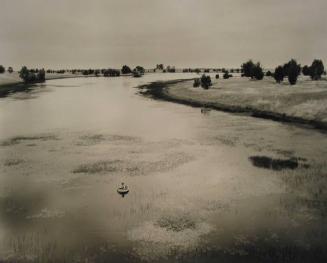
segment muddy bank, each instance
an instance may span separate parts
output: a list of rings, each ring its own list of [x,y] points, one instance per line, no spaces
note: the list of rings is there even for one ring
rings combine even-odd
[[[299,125],[307,125],[319,129],[323,130],[327,130],[327,122],[313,119],[308,119],[296,116],[289,115],[285,113],[281,113],[267,110],[262,110],[255,107],[246,106],[231,104],[224,103],[224,101],[212,101],[204,98],[200,95],[190,98],[190,94],[186,94],[183,97],[183,92],[175,93],[174,91],[179,89],[180,84],[192,86],[191,79],[186,80],[180,79],[179,80],[167,81],[163,82],[161,81],[155,82],[145,85],[139,86],[140,92],[142,95],[153,98],[187,105],[195,107],[203,107],[216,110],[233,113],[239,113],[244,114],[255,117],[273,120],[275,121],[291,123]]]

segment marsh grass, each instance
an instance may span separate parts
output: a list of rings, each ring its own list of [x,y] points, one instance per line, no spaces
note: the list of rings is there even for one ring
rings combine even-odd
[[[24,160],[20,159],[9,159],[5,161],[4,164],[6,166],[13,166],[18,165],[24,162]]]
[[[40,141],[57,140],[58,138],[58,137],[54,135],[42,135],[38,136],[19,136],[13,137],[2,142],[1,145],[2,146],[9,146],[18,144],[24,141]]]
[[[156,224],[157,225],[162,228],[164,228],[169,231],[179,232],[188,229],[194,229],[196,228],[196,224],[192,219],[187,216],[166,216],[159,219]]]
[[[269,169],[277,171],[280,171],[284,169],[294,169],[298,168],[299,164],[299,163],[297,158],[283,159],[274,159],[270,157],[264,156],[252,156],[248,158],[252,163],[255,166],[261,168]]]
[[[80,173],[91,174],[109,172],[116,172],[120,170],[119,167],[123,162],[124,161],[118,160],[111,160],[107,161],[99,161],[94,163],[84,164],[81,165],[72,171],[74,173]]]

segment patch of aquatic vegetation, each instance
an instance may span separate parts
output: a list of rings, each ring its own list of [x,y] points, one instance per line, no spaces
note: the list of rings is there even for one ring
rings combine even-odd
[[[260,168],[269,169],[277,171],[280,171],[284,169],[295,169],[299,167],[299,159],[294,157],[287,159],[278,159],[280,158],[275,159],[267,156],[252,156],[248,158],[252,163],[255,166]]]
[[[109,172],[116,173],[125,173],[131,176],[146,175],[150,173],[159,172],[163,172],[168,170],[173,169],[190,161],[194,158],[184,153],[173,153],[163,157],[162,160],[152,162],[146,161],[122,160],[104,160],[98,161],[91,163],[86,164],[82,164],[72,171],[74,173],[95,174],[99,173],[101,174]]]
[[[84,173],[91,174],[107,172],[116,172],[121,169],[120,168],[123,161],[119,160],[111,160],[107,161],[99,161],[94,163],[84,164],[81,165],[72,171],[74,173]]]
[[[6,140],[1,143],[1,146],[9,146],[18,144],[24,141],[42,141],[57,140],[58,138],[57,136],[53,135],[41,135],[37,136],[18,136],[10,138]]]
[[[128,231],[128,240],[135,242],[134,252],[137,257],[147,261],[152,262],[161,258],[166,258],[176,254],[176,252],[181,253],[188,253],[200,247],[202,242],[202,238],[212,231],[212,227],[208,224],[204,222],[199,222],[190,216],[188,215],[178,216],[165,216],[156,221],[152,222],[148,221]]]
[[[15,166],[20,164],[24,162],[24,160],[20,159],[7,159],[9,160],[5,160],[4,165],[7,166]]]
[[[225,145],[230,146],[235,146],[237,140],[236,139],[228,138],[215,137],[214,139],[217,141],[218,141]]]
[[[286,184],[286,185],[292,189],[296,189],[303,194],[306,193],[309,198],[315,202],[319,203],[324,201],[327,205],[326,199],[327,201],[327,192],[326,188],[327,180],[327,165],[326,161],[321,163],[312,163],[310,168],[305,169],[301,169],[295,173],[296,172],[283,173],[282,179]],[[324,209],[326,216],[327,214],[327,209]]]
[[[62,218],[64,216],[64,212],[57,210],[50,210],[46,208],[43,208],[39,213],[25,217],[28,219],[43,219],[58,218]]]
[[[161,218],[155,224],[159,226],[159,227],[164,228],[167,230],[177,232],[183,231],[187,229],[195,229],[196,225],[194,220],[187,216],[166,216]]]
[[[122,143],[139,142],[140,140],[139,138],[131,136],[113,135],[93,134],[88,134],[79,137],[79,141],[75,144],[81,146],[88,146],[93,145],[107,141],[109,142],[118,143]]]
[[[95,134],[93,135],[86,135],[79,137],[80,141],[77,144],[77,145],[84,146],[92,145],[100,143],[104,141],[105,141],[105,136],[101,134]]]

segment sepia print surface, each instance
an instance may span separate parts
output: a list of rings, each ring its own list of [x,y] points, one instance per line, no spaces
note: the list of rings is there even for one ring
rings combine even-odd
[[[320,0],[98,0],[0,0],[0,262],[8,263],[61,262],[73,263],[128,262],[250,262],[327,262],[327,82],[326,71],[327,53],[326,0]]]

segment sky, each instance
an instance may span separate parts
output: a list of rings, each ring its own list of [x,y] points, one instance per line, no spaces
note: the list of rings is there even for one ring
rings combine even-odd
[[[125,64],[132,66],[140,65],[152,69],[156,64],[173,65],[177,67],[239,67],[241,63],[250,58],[260,62],[265,67],[273,67],[294,58],[303,65],[311,63],[314,58],[320,58],[327,64],[327,0],[149,0],[0,0],[0,65],[19,67],[25,65],[29,67],[62,68],[95,68],[120,67]]]

